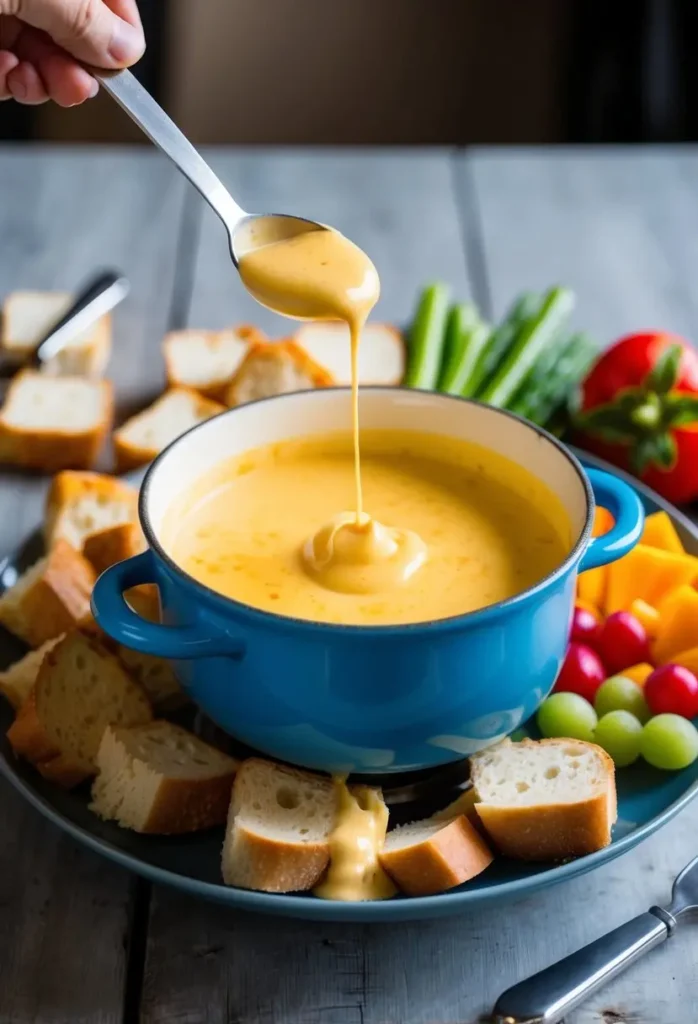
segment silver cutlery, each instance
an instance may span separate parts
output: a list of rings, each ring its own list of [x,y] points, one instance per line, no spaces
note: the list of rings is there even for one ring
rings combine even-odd
[[[47,332],[39,341],[27,365],[37,368],[45,365],[59,353],[67,344],[121,302],[129,290],[129,283],[125,277],[117,271],[110,270],[101,272],[87,283],[81,290],[68,310]],[[19,367],[10,361],[4,361],[0,366],[0,378],[12,377]]]
[[[227,230],[232,260],[236,267],[242,255],[260,245],[292,237],[310,231],[325,230],[325,226],[314,221],[285,214],[249,214],[238,205],[220,180],[196,149],[146,89],[142,86],[131,72],[124,70],[113,72],[90,68],[90,73],[94,75],[108,94],[118,103],[154,144],[166,154],[202,195],[222,221]]]
[[[569,956],[506,991],[498,1000],[493,1010],[493,1024],[559,1024],[565,1016],[595,992],[672,935],[677,925],[698,910],[698,857],[683,869],[674,882],[671,904],[666,908],[656,906]]]

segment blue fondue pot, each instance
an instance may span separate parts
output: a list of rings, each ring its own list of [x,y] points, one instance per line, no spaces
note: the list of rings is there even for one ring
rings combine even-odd
[[[332,772],[387,773],[423,769],[458,760],[508,735],[529,718],[553,687],[567,647],[577,575],[624,556],[639,541],[644,519],[641,502],[630,486],[606,472],[583,469],[572,453],[554,437],[510,414],[452,396],[395,388],[365,388],[361,395],[361,422],[366,429],[415,430],[477,442],[523,465],[557,495],[569,515],[576,541],[568,556],[551,574],[531,588],[499,604],[456,617],[404,626],[340,626],[284,617],[227,599],[194,580],[171,559],[160,540],[164,518],[173,500],[216,464],[253,448],[292,438],[345,430],[350,422],[349,389],[328,389],[284,395],[232,409],[196,427],[173,443],[150,467],[141,490],[140,517],[150,550],[105,571],[94,588],[93,611],[100,626],[119,643],[139,651],[172,659],[183,689],[216,724],[249,746],[278,759]],[[122,596],[131,586],[154,582],[160,590],[163,624],[149,623],[130,609]],[[616,524],[606,536],[591,539],[595,501],[612,511]]]

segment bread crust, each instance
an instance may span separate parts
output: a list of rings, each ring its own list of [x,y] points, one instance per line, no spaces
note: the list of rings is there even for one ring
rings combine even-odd
[[[91,593],[96,579],[96,574],[90,563],[64,540],[59,540],[48,553],[42,573],[21,596],[13,595],[14,587],[0,598],[0,622],[30,646],[36,648],[74,627],[89,611]]]
[[[439,831],[411,845],[393,849],[384,849],[379,855],[380,864],[403,893],[413,896],[424,896],[439,893],[468,881],[482,872],[492,863],[493,855],[482,837],[463,814],[444,823]]]
[[[91,534],[86,539],[83,546],[83,554],[92,565],[98,575],[105,571],[113,565],[141,553],[146,547],[145,539],[139,525],[135,523],[122,523]]]
[[[154,413],[160,403],[173,391],[186,393],[194,399],[196,403],[197,413],[202,421],[208,419],[225,411],[225,407],[204,397],[198,392],[190,388],[177,387],[165,392],[150,406],[127,421],[113,433],[113,441],[117,470],[121,473],[135,469],[153,460],[160,452],[159,448],[147,447],[134,444],[124,437],[124,430],[142,417],[149,416]]]
[[[111,382],[103,379],[95,382],[94,386],[102,390],[102,419],[87,431],[75,431],[63,430],[59,426],[43,429],[32,427],[21,428],[7,423],[0,412],[0,462],[46,472],[55,472],[62,469],[89,469],[96,463],[113,420],[113,390]],[[11,400],[12,390],[19,385],[20,379],[25,374],[33,375],[35,371],[25,370],[16,375],[9,387],[5,401],[6,406]]]
[[[594,749],[602,764],[607,785],[588,799],[572,802],[517,806],[477,802],[475,808],[485,830],[499,852],[511,858],[529,861],[551,861],[581,856],[594,852],[610,844],[612,826],[617,816],[617,799],[615,783],[615,766],[609,755],[599,745],[576,740],[554,738],[537,741],[523,740],[520,745],[556,746],[573,744]],[[478,777],[477,760],[473,761],[471,776],[476,790]]]
[[[306,387],[322,388],[332,386],[335,382],[330,372],[315,362],[304,350],[291,339],[274,342],[260,342],[252,345],[228,387],[225,396],[226,404],[231,407],[241,404],[238,396],[240,386],[254,363],[268,361],[272,362],[290,357],[300,371],[308,380]],[[269,390],[269,394],[276,393]]]
[[[241,825],[235,825],[232,847],[224,846],[222,865],[222,871],[225,884],[261,891],[280,893],[311,890],[319,883],[329,863],[329,843],[286,844],[253,832]]]
[[[219,339],[226,335],[229,331],[206,331],[182,330],[168,333],[163,340],[162,349],[166,372],[168,388],[184,388],[194,390],[203,397],[222,404],[225,404],[225,396],[233,375],[213,380],[208,385],[195,385],[183,380],[177,376],[176,361],[172,353],[173,343],[188,334],[192,334],[199,338],[204,334],[210,342],[215,345]],[[256,327],[247,324],[243,324],[231,329],[243,340],[250,344],[263,343],[267,341],[266,335]]]
[[[92,498],[105,502],[123,504],[128,507],[131,521],[136,522],[138,515],[138,492],[134,487],[110,475],[86,471],[63,470],[53,477],[46,497],[44,517],[44,536],[49,547],[56,540],[60,530],[60,519],[63,513],[67,513],[84,498]]]

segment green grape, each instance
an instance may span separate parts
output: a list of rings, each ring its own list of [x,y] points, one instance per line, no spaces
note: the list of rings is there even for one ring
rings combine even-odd
[[[668,770],[680,770],[692,764],[698,756],[698,731],[690,721],[676,714],[664,713],[654,717],[644,726],[641,741],[641,754],[647,762],[657,768]]]
[[[628,711],[643,724],[652,716],[644,696],[642,688],[632,680],[620,674],[609,678],[600,685],[594,697],[594,707],[600,719],[610,712],[619,710]]]
[[[624,709],[615,709],[603,715],[599,720],[594,733],[594,741],[608,753],[617,767],[623,767],[631,764],[636,761],[640,754],[643,731],[643,726],[636,716]]]
[[[553,694],[543,702],[537,714],[537,724],[542,734],[547,738],[562,737],[588,741],[593,740],[593,732],[597,722],[597,716],[591,704],[578,694],[567,692],[559,692]]]

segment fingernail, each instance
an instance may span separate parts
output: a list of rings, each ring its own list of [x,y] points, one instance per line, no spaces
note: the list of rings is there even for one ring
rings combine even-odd
[[[145,48],[143,33],[121,19],[117,19],[109,48],[109,55],[115,61],[121,64],[130,64],[136,62],[142,55]]]
[[[97,80],[93,78],[88,97],[91,99],[96,97],[99,91],[99,84]]]

